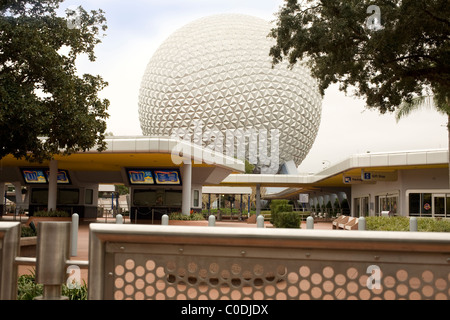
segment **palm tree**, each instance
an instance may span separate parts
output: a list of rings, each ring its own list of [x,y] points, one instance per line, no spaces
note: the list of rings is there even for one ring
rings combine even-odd
[[[397,122],[402,118],[410,114],[414,111],[425,108],[432,108],[444,115],[447,115],[448,120],[447,125],[448,132],[449,156],[449,189],[450,187],[450,106],[448,101],[448,97],[435,95],[421,96],[414,98],[409,102],[405,101],[401,103],[396,113],[396,120]]]

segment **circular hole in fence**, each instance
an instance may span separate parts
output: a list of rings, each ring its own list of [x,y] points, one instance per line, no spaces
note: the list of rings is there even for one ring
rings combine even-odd
[[[299,299],[302,300],[310,300],[310,296],[308,294],[304,293],[300,295]]]
[[[266,281],[271,282],[275,280],[276,278],[274,274],[275,273],[270,272],[268,273],[267,273],[265,277]]]
[[[240,300],[242,296],[241,292],[238,290],[233,290],[231,293],[231,299],[236,300]]]
[[[287,274],[287,268],[285,266],[279,265],[277,268],[277,273],[279,276],[283,276]]]
[[[348,268],[346,273],[348,278],[349,279],[353,280],[357,278],[358,274],[358,270],[356,268],[352,267],[351,267],[349,268]]]
[[[134,281],[135,277],[134,273],[130,272],[127,272],[125,275],[125,281],[129,283]]]
[[[281,292],[277,293],[277,294],[275,298],[277,300],[286,300],[287,298],[286,294],[284,292]]]
[[[299,278],[298,274],[294,272],[290,272],[287,277],[288,282],[292,284],[294,284],[298,282]]]
[[[176,298],[178,300],[187,300],[187,298],[185,294],[178,294]]]
[[[304,279],[305,280],[301,280],[299,286],[302,291],[307,291],[309,290],[311,286],[309,281]]]
[[[137,268],[136,266],[135,272],[136,276],[141,277],[145,274],[145,268],[142,266],[138,266]]]
[[[334,283],[332,281],[328,280],[323,283],[323,289],[324,291],[329,293],[333,291],[334,289]]]
[[[231,280],[231,284],[235,287],[237,287],[241,286],[242,281],[241,280],[240,278],[234,278]]]
[[[186,290],[187,286],[185,282],[184,281],[180,281],[178,284],[177,289],[178,287],[178,291],[182,292]]]
[[[311,293],[312,297],[316,299],[318,299],[322,296],[322,292],[321,288],[317,287],[313,287],[315,288],[312,288]]]
[[[145,277],[146,282],[150,284],[152,284],[155,280],[155,275],[152,273],[147,273],[147,275]]]
[[[219,270],[220,269],[218,264],[216,263],[212,263],[211,265],[210,263],[209,270],[210,272],[214,274],[218,272]]]
[[[137,300],[144,300],[145,298],[145,297],[144,293],[139,291],[140,292],[136,292],[135,296],[134,294],[134,299]]]
[[[436,293],[435,300],[448,300],[447,296],[443,293],[438,293],[437,295]]]
[[[242,269],[240,265],[235,263],[235,265],[234,263],[231,267],[231,271],[233,275],[237,275],[240,274]]]
[[[217,289],[213,289],[209,291],[209,298],[215,300],[219,298],[219,291]]]
[[[323,276],[328,279],[332,278],[334,274],[334,269],[332,267],[328,266],[324,268],[322,274],[323,272]]]
[[[440,278],[435,281],[435,286],[437,290],[441,291],[445,290],[446,286],[447,288],[447,283],[444,278]]]
[[[410,293],[408,298],[411,300],[421,300],[421,296],[419,292],[415,291],[414,291]]]
[[[321,274],[317,273],[313,273],[311,277],[311,281],[312,283],[317,285],[321,283],[322,282],[322,278]]]
[[[398,295],[403,296],[407,295],[408,293],[408,287],[404,284],[400,284],[396,287],[396,291]]]
[[[359,298],[362,300],[369,300],[371,296],[371,294],[369,290],[367,289],[364,289],[360,290],[359,294]]]
[[[260,291],[256,291],[255,293],[254,291],[253,298],[255,300],[263,300],[264,298],[264,294]]]
[[[156,300],[166,300],[166,296],[162,293],[157,293],[155,297]]]
[[[422,288],[422,294],[427,297],[431,297],[434,293],[434,288],[431,286],[429,285],[427,285]]]
[[[325,300],[334,300],[334,297],[332,295],[328,294],[324,295],[322,299]]]
[[[146,264],[145,266],[147,270],[152,271],[154,270],[156,265],[154,261],[152,260],[148,260],[147,259]]]
[[[417,289],[421,286],[421,282],[419,278],[417,277],[413,277],[409,279],[409,286],[413,289]]]
[[[161,291],[165,289],[166,285],[165,281],[161,280],[157,280],[156,283],[156,288]]]
[[[208,271],[205,269],[200,269],[198,273],[199,277],[200,277],[204,279],[206,279],[208,274]]]
[[[221,285],[220,288],[221,293],[226,294],[228,294],[229,293],[231,289],[229,285],[226,283],[225,283]]]
[[[336,299],[337,299],[341,300],[346,298],[347,294],[347,293],[343,288],[339,288],[335,290],[335,295]]]
[[[194,273],[196,272],[198,267],[196,263],[192,262],[191,261],[188,265],[188,270],[190,273]]]
[[[124,293],[127,295],[133,295],[135,291],[135,290],[134,286],[130,284],[126,285],[124,289]]]
[[[194,288],[189,288],[187,292],[187,296],[192,299],[195,299],[196,298],[198,293],[196,289]]]
[[[400,281],[406,281],[408,278],[408,274],[406,270],[400,269],[402,270],[398,270],[396,274],[396,278]]]
[[[383,283],[384,281],[384,285],[388,288],[392,288],[394,287],[396,282],[395,278],[391,276],[387,276],[386,278],[385,276]]]
[[[346,288],[349,293],[354,294],[358,291],[358,287],[359,288],[357,283],[353,281],[352,281],[348,283]]]
[[[384,294],[384,298],[387,300],[394,300],[396,299],[396,295],[394,291],[390,290],[386,290]]]
[[[125,270],[123,266],[121,265],[117,265],[115,268],[115,274],[118,276],[120,276],[124,274]]]
[[[287,292],[289,296],[289,297],[293,298],[297,296],[298,296],[299,292],[299,290],[294,286],[289,286],[288,290],[287,291]]]
[[[346,278],[343,274],[339,274],[337,275],[336,275],[335,279],[335,283],[339,286],[343,286],[346,282]]]
[[[223,280],[227,280],[230,279],[230,272],[227,270],[222,270],[221,273],[221,277]]]
[[[174,272],[176,269],[176,263],[173,261],[169,261],[166,266],[168,271],[170,272]]]
[[[428,270],[427,270],[422,273],[422,280],[425,282],[429,283],[433,281],[434,276],[432,272]]]
[[[114,299],[117,300],[123,300],[124,298],[124,293],[121,291],[116,291],[114,294]]]
[[[155,291],[154,287],[152,286],[147,286],[145,289],[145,295],[148,297],[152,297],[154,295]]]
[[[203,282],[200,282],[198,286],[198,288],[199,292],[204,293],[206,293],[208,289],[208,287],[207,283]]]
[[[134,269],[135,265],[135,263],[133,259],[127,259],[125,262],[125,267],[127,270],[131,270]]]
[[[253,288],[249,286],[246,286],[242,288],[242,293],[246,295],[250,295],[253,291]]]
[[[118,290],[119,289],[123,288],[124,284],[124,280],[121,278],[117,278],[115,281],[115,286]]]
[[[136,289],[141,290],[145,287],[145,283],[143,279],[137,279],[135,283],[135,285]]]
[[[259,287],[263,286],[264,282],[261,278],[255,278],[253,282],[253,284],[255,287]]]
[[[253,272],[255,275],[260,276],[263,274],[264,270],[263,266],[258,264],[256,264],[253,268]]]
[[[274,295],[276,291],[276,289],[273,285],[270,285],[266,286],[264,290],[265,290],[265,294],[270,297]]]
[[[165,275],[165,271],[163,267],[158,267],[156,270],[156,276],[160,278],[163,278]]]
[[[304,278],[309,276],[310,275],[310,271],[309,267],[305,266],[301,266],[299,270],[299,274]]]

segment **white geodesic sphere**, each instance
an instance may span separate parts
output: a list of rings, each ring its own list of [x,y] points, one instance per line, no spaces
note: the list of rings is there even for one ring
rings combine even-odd
[[[317,134],[321,117],[321,98],[315,81],[306,67],[298,64],[291,70],[284,62],[272,68],[272,59],[269,55],[269,51],[275,40],[267,36],[272,26],[264,20],[250,16],[237,14],[212,15],[195,21],[181,28],[170,36],[157,50],[149,62],[142,80],[139,96],[139,115],[141,127],[144,135],[172,135],[173,130],[184,129],[193,130],[198,123],[204,124],[204,130],[219,130],[224,133],[228,129],[248,129],[265,130],[278,129],[280,133],[279,142],[280,162],[293,160],[298,166],[310,151]]]

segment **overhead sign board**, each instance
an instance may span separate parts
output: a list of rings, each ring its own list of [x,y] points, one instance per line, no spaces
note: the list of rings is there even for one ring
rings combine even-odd
[[[49,180],[49,168],[23,168],[21,169],[24,181],[27,184],[47,184]],[[58,170],[58,174],[57,181],[58,184],[71,184],[69,174],[67,170]]]
[[[170,185],[179,185],[182,183],[181,182],[178,170],[154,170],[155,178],[157,184]]]
[[[307,193],[302,193],[300,194],[299,195],[299,199],[300,203],[309,203],[309,194]]]
[[[152,185],[154,184],[154,180],[153,175],[151,170],[147,170],[143,169],[145,170],[128,170],[128,176],[130,183],[130,184],[145,185]]]
[[[395,181],[399,178],[398,177],[397,171],[366,171],[362,170],[361,173],[361,180],[371,182],[376,181]]]

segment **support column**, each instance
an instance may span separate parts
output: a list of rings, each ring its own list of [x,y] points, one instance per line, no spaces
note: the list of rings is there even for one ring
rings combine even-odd
[[[1,200],[0,207],[0,218],[6,211],[6,186],[4,182],[0,182],[0,196]]]
[[[188,160],[184,160],[184,162],[182,174],[182,213],[184,215],[190,215],[191,207],[191,203],[192,175],[192,164],[190,159]]]
[[[260,184],[256,184],[256,216],[258,217],[260,215],[261,211],[261,199]]]
[[[52,159],[50,162],[49,184],[48,189],[48,211],[56,211],[57,201],[57,185],[58,167],[58,163],[57,161]]]

